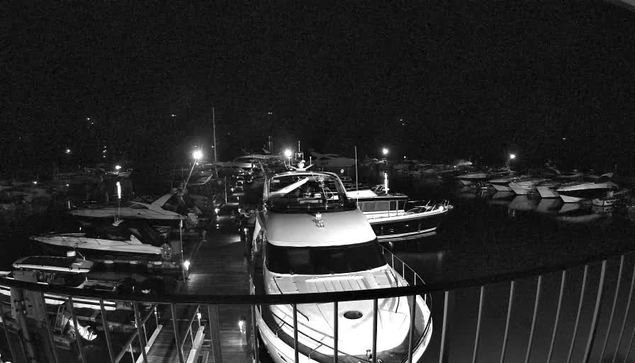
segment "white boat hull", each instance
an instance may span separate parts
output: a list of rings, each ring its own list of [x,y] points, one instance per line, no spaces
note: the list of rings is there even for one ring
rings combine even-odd
[[[498,184],[492,184],[493,188],[498,192],[510,192],[513,190],[508,185]]]
[[[586,199],[585,198],[567,195],[559,194],[560,197],[564,203],[577,203],[582,201]]]
[[[550,187],[546,186],[537,186],[536,188],[542,199],[543,198],[557,198],[560,196],[558,192],[554,189]]]

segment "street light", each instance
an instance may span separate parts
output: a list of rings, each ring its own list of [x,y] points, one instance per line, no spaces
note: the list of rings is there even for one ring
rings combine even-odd
[[[389,151],[385,146],[383,149],[382,147],[382,153],[385,158],[388,155]]]
[[[194,160],[192,164],[192,167],[189,173],[183,188],[185,190],[188,184],[194,169],[198,162],[203,156],[203,152],[199,149],[195,149],[192,153],[192,157]]]
[[[284,155],[287,159],[288,160],[289,166],[291,165],[290,160],[293,154],[293,153],[290,149],[286,149],[285,151],[284,149]]]

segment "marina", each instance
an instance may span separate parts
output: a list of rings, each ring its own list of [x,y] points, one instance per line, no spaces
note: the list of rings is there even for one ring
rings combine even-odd
[[[549,271],[561,266],[574,265],[571,280],[582,284],[576,261],[592,260],[598,256],[617,256],[631,249],[630,242],[633,227],[628,214],[618,208],[610,214],[594,209],[592,204],[573,204],[553,199],[541,199],[537,192],[528,196],[482,188],[480,184],[462,188],[452,182],[432,183],[423,179],[397,177],[390,180],[391,189],[406,192],[414,200],[446,199],[452,210],[438,227],[437,233],[400,243],[394,255],[386,250],[384,257],[394,269],[418,286],[464,286],[465,281],[506,279],[501,276],[527,276],[514,287],[514,294],[536,294],[538,290],[524,280],[536,274],[536,269]],[[96,348],[104,357],[109,347],[103,335],[106,329],[95,329],[106,315],[114,358],[127,355],[140,362],[144,359],[139,347],[144,345],[147,362],[214,361],[250,362],[257,356],[260,361],[267,362],[270,353],[260,338],[262,332],[258,331],[257,306],[248,304],[254,292],[262,289],[255,286],[248,241],[252,237],[252,220],[246,220],[242,231],[232,220],[223,220],[224,228],[212,222],[204,233],[189,231],[183,233],[189,267],[186,276],[168,280],[162,275],[152,286],[162,285],[162,294],[139,295],[140,302],[127,303],[131,321],[108,309],[109,300],[103,300],[104,311],[98,306],[89,313],[76,305],[77,329],[94,340],[85,340],[84,344],[92,348],[84,352],[91,355]],[[456,290],[455,305],[432,288],[427,299],[431,302],[430,321],[435,320],[435,328],[429,343],[431,348],[422,357],[438,357],[440,327],[448,323],[439,320],[447,309],[460,316],[459,311],[469,311],[475,297],[469,288]],[[141,282],[148,271],[128,264],[129,273],[113,270],[101,261],[101,272],[92,275],[121,282],[123,276],[131,276]],[[505,299],[505,290],[497,282],[488,284],[490,304]],[[53,333],[57,348],[64,346],[72,351],[75,343],[69,338],[63,339]],[[60,312],[50,308],[49,314],[52,331],[64,331],[56,327]],[[139,319],[145,320],[143,334],[135,329],[134,306],[138,306]],[[8,331],[17,331],[19,324],[4,314]],[[521,315],[533,309],[517,301],[514,308]],[[482,334],[479,344],[490,345],[491,334]],[[255,184],[246,184],[238,192],[251,194]],[[552,286],[553,274],[544,275],[546,286]],[[304,198],[304,209],[318,206]],[[491,317],[479,324],[499,324]],[[141,302],[157,297],[161,299],[149,305]],[[371,343],[366,359],[371,362],[373,356]],[[464,324],[479,323],[471,315]],[[510,343],[519,337],[514,333],[510,333]],[[311,200],[320,200],[315,193],[310,193]],[[72,319],[67,311],[66,316],[67,327]],[[293,341],[293,329],[285,334]],[[628,301],[617,299],[618,306]],[[561,326],[569,326],[570,321],[563,321]],[[481,310],[489,306],[483,300]],[[325,219],[325,224],[332,225],[331,219]],[[183,304],[187,299],[193,299],[193,303]],[[5,314],[11,307],[4,305]]]
[[[236,4],[109,2],[17,4],[3,7],[0,159],[0,363],[429,363],[498,362],[629,363],[635,360],[635,127],[632,121],[635,50],[635,0],[565,2],[459,2],[296,4]]]

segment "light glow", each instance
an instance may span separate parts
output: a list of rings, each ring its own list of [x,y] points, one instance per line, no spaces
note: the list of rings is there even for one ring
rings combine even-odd
[[[117,171],[121,170],[121,166],[120,165],[116,165],[115,168],[116,172]]]
[[[200,160],[203,156],[203,152],[199,149],[197,149],[193,151],[192,156],[196,161]]]
[[[69,148],[68,147],[65,151],[66,154],[71,154],[71,149]]]
[[[292,155],[292,151],[290,149],[286,149],[284,152],[285,157],[286,157],[290,159]]]
[[[184,265],[185,270],[189,270],[189,269],[191,265],[190,261],[188,260],[187,260],[183,262],[183,267]]]
[[[383,149],[382,147],[382,153],[385,157],[389,152],[389,151],[388,149],[384,147]]]
[[[510,160],[514,160],[516,157],[516,155],[514,154],[509,154],[509,158]]]

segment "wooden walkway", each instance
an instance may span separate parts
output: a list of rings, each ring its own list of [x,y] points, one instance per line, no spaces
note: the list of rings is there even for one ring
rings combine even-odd
[[[188,280],[180,285],[176,292],[178,294],[190,294],[249,295],[249,280],[247,264],[243,257],[244,248],[240,241],[238,234],[231,234],[212,232],[194,248],[196,252],[190,257],[191,269]],[[239,305],[220,305],[218,309],[218,323],[220,327],[220,353],[223,362],[252,362],[251,325],[250,307]],[[179,362],[179,358],[170,309],[166,305],[162,319],[163,327],[153,347],[148,353],[148,361],[160,363]],[[196,306],[183,306],[177,308],[177,318],[180,341],[184,342],[183,349],[186,360],[193,341],[189,336],[184,340],[190,326],[189,322],[196,312]],[[210,340],[210,331],[207,324],[208,320],[207,307],[200,307],[202,325],[206,327],[205,332],[204,351],[202,363],[215,362],[213,349],[214,345]]]

